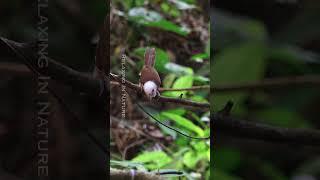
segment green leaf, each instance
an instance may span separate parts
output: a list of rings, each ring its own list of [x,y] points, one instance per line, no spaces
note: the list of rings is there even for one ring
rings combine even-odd
[[[199,53],[201,54],[196,54],[191,57],[191,59],[197,62],[203,62],[204,59],[209,59],[210,55],[209,57],[209,54],[205,53]]]
[[[199,127],[192,123],[190,120],[183,117],[179,115],[173,113],[165,112],[161,112],[161,116],[162,115],[168,118],[173,121],[177,124],[184,128],[189,130],[190,131],[194,132],[200,136],[203,137],[204,135],[204,131]]]
[[[183,158],[183,162],[187,167],[191,169],[195,167],[198,161],[198,159],[196,153],[192,151],[188,151],[188,152],[184,154]]]
[[[173,63],[169,62],[171,63],[167,63],[165,66],[166,69],[171,72],[174,73],[179,76],[184,75],[193,75],[194,73],[192,68],[183,66],[178,64]]]
[[[145,25],[143,26],[155,27],[164,30],[176,33],[182,36],[187,36],[190,31],[190,30],[184,27],[179,26],[163,18],[158,12],[149,10],[145,8],[141,7],[136,7],[138,8],[133,8],[128,12],[129,20],[130,20],[138,24]]]
[[[194,5],[186,3],[186,2],[179,0],[171,0],[170,2],[174,3],[178,9],[182,10],[186,10],[193,9],[196,7]]]
[[[163,19],[162,19],[158,21],[149,21],[144,23],[144,25],[152,27],[156,27],[167,31],[173,32],[182,36],[187,36],[189,34],[190,30],[188,28],[179,26],[167,20]]]
[[[201,96],[195,95],[193,97],[192,95],[190,99],[197,102],[204,103],[209,103],[208,100]]]
[[[180,16],[180,12],[176,7],[172,6],[169,4],[165,2],[162,2],[160,6],[162,11],[165,13],[174,17],[176,17]]]
[[[152,21],[158,21],[162,19],[163,17],[158,12],[149,10],[145,8],[141,7],[137,7],[129,10],[128,15],[130,18],[136,22],[144,24],[145,23]]]
[[[186,109],[182,108],[177,108],[175,109],[171,109],[163,111],[161,112],[164,112],[176,114],[182,116],[186,113]]]
[[[295,65],[295,68],[303,70],[306,69],[306,63],[320,63],[318,60],[320,57],[318,54],[308,51],[302,49],[298,47],[286,45],[286,46],[275,45],[271,47],[269,47],[269,55],[270,59],[275,59],[279,61],[282,61],[291,65]]]
[[[312,126],[308,121],[304,120],[304,119],[301,115],[294,111],[290,111],[282,108],[270,108],[258,111],[257,111],[253,113],[259,120],[270,124],[282,127],[297,128],[311,128]]]
[[[162,86],[165,88],[170,88],[174,82],[174,81],[176,77],[176,75],[172,73],[167,74],[163,79],[162,82]]]
[[[266,48],[263,44],[251,42],[252,43],[243,43],[237,46],[231,47],[226,49],[220,53],[216,55],[214,63],[211,63],[212,65],[211,77],[213,86],[221,84],[237,84],[242,83],[255,82],[263,78],[265,67],[265,60],[266,56],[265,52]],[[212,100],[214,110],[220,110],[224,107],[225,103],[229,100],[233,101],[235,105],[233,110],[240,110],[241,102],[245,99],[248,94],[247,92],[230,92],[226,93],[216,93]]]
[[[169,157],[165,152],[161,151],[152,151],[150,152],[144,152],[131,160],[133,162],[137,162],[144,163],[146,167],[147,167],[150,169],[154,169],[161,168],[167,165],[172,162],[172,158]]]
[[[167,71],[165,67],[166,65],[169,61],[169,57],[167,53],[162,49],[158,48],[155,48],[156,50],[155,69],[156,68],[158,72],[162,73],[166,73]],[[144,60],[144,56],[146,48],[138,48],[133,50],[133,54],[142,57],[140,58]]]
[[[219,148],[214,151],[214,163],[216,167],[217,168],[223,170],[227,172],[231,172],[235,170],[240,167],[241,161],[241,154],[239,151],[229,148]]]
[[[198,152],[200,153],[205,152],[207,151],[209,147],[208,146],[205,141],[198,141],[200,142],[196,141],[192,141],[191,144],[194,149]]]
[[[110,160],[110,165],[113,166],[118,166],[126,168],[136,168],[138,170],[143,171],[147,171],[147,170],[143,165],[143,164],[135,162],[125,161],[120,161]]]
[[[191,75],[185,75],[187,76],[183,76],[177,79],[174,83],[172,87],[173,89],[188,88],[192,87],[193,83],[193,76]],[[187,91],[168,91],[161,94],[164,94],[162,95],[173,97],[179,97],[182,93],[185,97],[185,95]]]
[[[194,81],[199,83],[202,84],[208,84],[209,81],[210,83],[210,79],[206,77],[198,75],[195,75],[194,77]]]

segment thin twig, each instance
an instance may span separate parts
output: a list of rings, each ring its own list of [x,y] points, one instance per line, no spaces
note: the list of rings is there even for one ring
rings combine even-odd
[[[197,137],[191,136],[187,134],[182,132],[179,130],[172,127],[168,125],[167,125],[156,118],[148,112],[138,103],[136,103],[141,110],[153,119],[158,123],[165,127],[174,131],[181,135],[191,139],[205,140],[210,139],[210,136],[204,137]]]
[[[188,88],[159,88],[160,93],[161,92],[168,91],[189,91],[202,90],[206,90],[208,89],[209,91],[210,87],[209,85],[204,85],[202,86],[195,86]]]

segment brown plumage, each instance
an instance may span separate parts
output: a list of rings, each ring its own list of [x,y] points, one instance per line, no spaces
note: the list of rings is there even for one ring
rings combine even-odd
[[[141,85],[143,85],[148,81],[153,81],[158,87],[159,88],[161,84],[161,80],[158,73],[155,69],[154,67],[155,61],[155,48],[147,48],[145,54],[145,63],[140,73],[140,81]]]

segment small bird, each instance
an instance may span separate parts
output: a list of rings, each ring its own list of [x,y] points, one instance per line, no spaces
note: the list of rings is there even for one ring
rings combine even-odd
[[[141,91],[142,89],[148,98],[150,100],[155,97],[159,94],[159,90],[157,89],[159,88],[161,84],[161,80],[158,73],[154,67],[155,63],[155,48],[147,48],[145,54],[144,59],[145,57],[145,63],[141,71],[140,72],[140,83]]]

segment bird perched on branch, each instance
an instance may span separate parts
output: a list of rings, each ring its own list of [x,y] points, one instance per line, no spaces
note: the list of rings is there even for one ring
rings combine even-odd
[[[140,72],[140,86],[141,88],[148,98],[150,100],[160,94],[158,89],[159,88],[161,84],[161,80],[157,71],[154,67],[155,63],[155,48],[147,48],[145,54],[144,59],[145,57],[145,63],[141,71]]]

